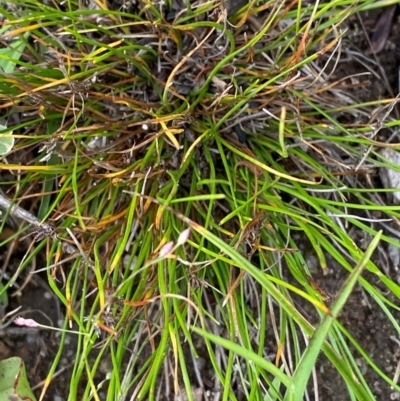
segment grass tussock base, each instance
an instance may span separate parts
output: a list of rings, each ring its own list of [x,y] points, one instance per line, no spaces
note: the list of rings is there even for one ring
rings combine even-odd
[[[360,102],[357,92],[368,85],[368,73],[346,74],[347,59],[364,60],[365,56],[353,49],[346,31],[347,21],[359,13],[388,4],[371,0],[318,2],[286,1],[235,2],[143,1],[90,1],[45,2],[25,1],[1,3],[0,108],[8,137],[11,131],[16,144],[1,160],[1,207],[7,211],[1,224],[12,226],[14,234],[2,243],[15,244],[22,236],[27,249],[14,272],[3,271],[3,294],[11,293],[13,283],[23,295],[24,281],[43,276],[59,303],[65,329],[79,330],[78,336],[61,332],[59,350],[54,356],[40,397],[56,387],[57,376],[65,370],[63,352],[72,345],[77,348],[64,383],[64,399],[101,400],[290,400],[317,399],[323,390],[317,357],[321,352],[344,383],[349,399],[374,400],[376,390],[365,378],[365,370],[373,371],[387,387],[400,391],[394,376],[375,363],[338,316],[355,286],[384,314],[395,336],[399,334],[397,297],[400,291],[396,278],[383,271],[382,257],[388,247],[398,248],[399,206],[386,203],[391,193],[379,183],[378,168],[400,169],[385,159],[379,149],[389,146],[395,149],[397,96]],[[334,293],[329,293],[313,277],[345,272]]]

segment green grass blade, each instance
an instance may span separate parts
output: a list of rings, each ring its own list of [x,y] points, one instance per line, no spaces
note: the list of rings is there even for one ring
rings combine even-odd
[[[323,344],[334,322],[350,295],[352,290],[360,276],[365,266],[370,259],[381,238],[382,230],[373,239],[365,252],[363,257],[344,284],[337,298],[331,308],[330,314],[326,314],[319,326],[316,330],[292,378],[292,383],[287,392],[285,397],[285,401],[293,400],[296,401],[302,401],[310,375],[320,352]]]

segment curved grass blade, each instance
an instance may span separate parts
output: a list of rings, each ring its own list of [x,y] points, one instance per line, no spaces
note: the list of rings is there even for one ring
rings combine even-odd
[[[358,264],[344,284],[337,299],[333,304],[331,310],[331,314],[326,314],[321,323],[312,337],[310,343],[302,357],[294,373],[291,387],[289,387],[285,397],[285,401],[293,400],[296,401],[302,401],[311,372],[315,365],[318,355],[333,324],[351,293],[365,266],[370,259],[373,252],[377,246],[382,236],[382,231],[379,231],[371,242],[362,258]]]

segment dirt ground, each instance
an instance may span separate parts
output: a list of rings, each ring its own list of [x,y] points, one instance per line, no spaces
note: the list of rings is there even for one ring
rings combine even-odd
[[[366,13],[358,18],[354,16],[347,23],[348,30],[343,41],[343,47],[351,51],[356,49],[367,56],[363,64],[349,56],[346,64],[342,63],[337,75],[345,76],[373,70],[374,74],[367,77],[357,93],[351,94],[360,101],[396,96],[398,92],[400,53],[400,13],[397,7],[391,26],[390,33],[381,52],[374,58],[368,51],[369,47],[360,20],[364,22],[368,36],[372,37],[382,10]],[[388,374],[394,374],[400,359],[400,342],[397,338],[397,334],[386,316],[358,285],[341,314],[341,322],[352,334],[378,365],[383,367]],[[36,394],[40,394],[40,384],[45,379],[54,357],[58,350],[59,333],[10,326],[1,328],[0,335],[0,360],[12,356],[19,356],[26,362],[27,374]],[[29,316],[46,325],[56,326],[63,313],[45,281],[45,276],[35,275],[21,293],[11,294],[11,302],[5,313],[21,305],[21,311],[29,312]],[[336,400],[345,401],[350,400],[345,384],[332,367],[325,357],[321,356],[318,361],[317,371],[320,399],[324,401]],[[73,338],[65,351],[60,365],[63,369],[47,391],[46,400],[67,399],[69,374],[74,356]],[[328,269],[324,272],[317,268],[313,269],[314,278],[324,291],[334,297],[348,274],[331,260]],[[377,400],[391,400],[400,399],[400,394],[396,393],[368,366],[360,366],[366,380],[373,389]],[[7,268],[11,273],[15,270],[24,254],[24,249],[14,252]],[[210,383],[209,391],[213,391],[208,362],[204,361],[203,371],[205,383]],[[397,280],[397,271],[388,266],[378,266]],[[304,313],[312,319],[315,314],[308,305],[300,305]],[[306,259],[312,264],[315,256],[307,250],[307,244],[304,244]],[[366,274],[365,277],[378,286],[377,277]],[[0,263],[4,262],[7,249],[3,249],[0,255]],[[362,233],[354,232],[354,238],[362,237]],[[41,311],[37,310],[31,305],[40,305]],[[20,284],[26,278],[23,274],[18,283]],[[310,388],[311,400],[314,397]],[[377,264],[385,262],[378,259]],[[395,108],[394,113],[400,113]],[[394,298],[392,302],[399,303]]]

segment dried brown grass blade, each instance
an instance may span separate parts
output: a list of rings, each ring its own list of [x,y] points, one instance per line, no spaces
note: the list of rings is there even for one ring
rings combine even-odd
[[[382,51],[390,34],[391,29],[394,15],[396,9],[396,5],[392,5],[387,7],[380,17],[376,24],[376,28],[371,38],[370,43],[371,47],[368,52],[369,54],[373,53],[377,54]]]

